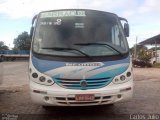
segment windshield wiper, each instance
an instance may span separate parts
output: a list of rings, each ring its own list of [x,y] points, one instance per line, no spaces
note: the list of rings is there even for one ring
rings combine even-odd
[[[96,45],[106,45],[113,49],[114,50],[118,53],[119,53],[119,55],[123,56],[123,54],[124,53],[120,52],[121,51],[117,49],[111,45],[107,43],[98,43],[94,42],[96,43],[77,43],[73,45],[76,45],[83,46]]]
[[[64,51],[73,50],[77,51],[85,56],[89,58],[93,58],[92,57],[80,50],[73,48],[68,48],[54,47],[48,47],[50,48],[45,47],[40,49],[50,49],[58,51]]]

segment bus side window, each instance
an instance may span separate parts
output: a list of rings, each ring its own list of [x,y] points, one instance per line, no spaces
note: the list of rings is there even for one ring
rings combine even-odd
[[[121,34],[117,25],[114,25],[112,28],[112,43],[122,48],[126,48],[125,47],[124,43],[122,39],[122,34]]]

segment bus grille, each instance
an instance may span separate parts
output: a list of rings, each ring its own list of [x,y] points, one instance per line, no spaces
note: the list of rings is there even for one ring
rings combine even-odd
[[[58,78],[54,78],[56,83],[62,87],[64,87],[70,89],[95,89],[104,87],[110,83],[111,82],[113,78],[111,77],[105,77],[107,78],[103,78],[87,79],[84,80],[80,79],[74,79]],[[85,85],[81,82],[85,82],[86,85]]]
[[[112,95],[113,96],[104,95],[100,96],[102,95],[96,95],[95,93],[95,99],[92,101],[76,101],[75,97],[73,96],[75,95],[71,96],[73,95],[69,96],[65,97],[66,96],[55,96],[54,99],[55,100],[57,104],[64,106],[64,105],[68,106],[66,105],[73,106],[82,106],[86,105],[84,106],[89,105],[96,105],[103,104],[107,104],[112,102],[116,96]]]

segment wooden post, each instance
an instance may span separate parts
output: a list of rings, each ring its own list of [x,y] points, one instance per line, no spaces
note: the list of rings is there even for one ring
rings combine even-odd
[[[138,59],[137,58],[137,41],[138,37],[136,35],[136,42],[134,52],[134,60]]]
[[[157,64],[157,44],[155,39],[155,57],[156,59],[155,60]]]

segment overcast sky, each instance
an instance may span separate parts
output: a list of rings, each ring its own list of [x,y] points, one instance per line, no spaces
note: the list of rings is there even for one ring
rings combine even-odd
[[[136,36],[138,36],[138,42],[139,42],[160,33],[160,0],[0,0],[0,41],[4,41],[7,46],[13,47],[13,39],[17,37],[17,35],[25,31],[29,32],[31,24],[32,17],[39,12],[45,10],[61,9],[72,8],[79,8],[90,9],[101,10],[115,13],[119,16],[127,18],[129,22],[130,26],[130,37],[128,38],[129,46],[132,47],[136,40]]]

